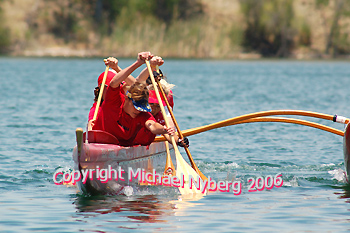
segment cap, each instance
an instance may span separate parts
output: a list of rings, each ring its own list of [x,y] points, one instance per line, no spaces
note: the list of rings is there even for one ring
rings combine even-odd
[[[130,99],[131,99],[136,110],[143,112],[151,112],[152,110],[147,100],[146,99],[142,99],[138,101],[136,101],[132,98],[131,97],[131,93],[127,92],[126,96]]]
[[[109,85],[114,76],[118,73],[117,72],[110,70],[109,69],[106,79],[105,84],[108,85]],[[102,72],[99,77],[98,80],[98,85],[99,87],[102,83],[104,75],[105,72]]]
[[[154,90],[149,90],[149,103],[154,103],[159,104],[158,100],[156,96],[156,94]],[[161,97],[163,105],[164,106],[166,106],[166,104],[162,96]]]

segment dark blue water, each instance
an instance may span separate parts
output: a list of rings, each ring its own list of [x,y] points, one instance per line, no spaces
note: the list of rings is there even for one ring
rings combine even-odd
[[[178,200],[179,194],[156,187],[151,187],[128,196],[85,196],[79,193],[76,187],[55,185],[52,179],[53,174],[58,167],[73,169],[72,152],[75,142],[75,127],[85,127],[89,109],[93,101],[93,90],[97,83],[97,77],[105,69],[102,59],[46,59],[0,58],[1,107],[0,138],[0,231],[9,232],[47,231],[52,232],[199,232],[248,232],[346,232],[350,230],[350,187],[345,184],[342,174],[344,167],[342,145],[342,137],[316,129],[298,125],[275,123],[256,123],[239,125],[213,130],[190,137],[191,152],[200,170],[217,181],[235,178],[243,183],[241,195],[219,192],[210,194],[198,200]],[[348,62],[241,61],[221,61],[167,60],[162,69],[170,82],[175,84],[175,114],[181,129],[187,129],[258,111],[285,109],[304,110],[350,117],[349,93],[350,71]],[[248,193],[248,178],[274,176],[282,172],[283,187]],[[293,116],[344,130],[344,125],[318,119]],[[120,67],[126,67],[133,60],[120,60]]]

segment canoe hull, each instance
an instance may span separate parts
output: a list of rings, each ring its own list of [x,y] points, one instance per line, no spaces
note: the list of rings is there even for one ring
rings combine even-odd
[[[350,171],[350,128],[349,124],[348,124],[345,129],[344,134],[343,142],[344,160],[345,168],[347,175],[347,177],[349,177]],[[349,178],[348,181],[349,183]]]
[[[164,171],[166,162],[166,148],[164,142],[155,142],[148,146],[142,146],[124,147],[114,144],[92,143],[83,143],[79,154],[76,146],[73,151],[74,169],[82,174],[83,178],[76,182],[81,192],[91,194],[123,194],[124,188],[128,186],[143,185],[148,184],[143,176],[147,173],[162,175]],[[173,149],[171,148],[170,152],[173,162],[175,162],[175,157]],[[153,176],[148,176],[149,181]],[[84,174],[86,175],[84,179]]]

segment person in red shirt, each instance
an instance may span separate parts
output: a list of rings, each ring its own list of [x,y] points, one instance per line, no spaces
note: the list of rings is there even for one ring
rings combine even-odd
[[[143,145],[148,145],[152,143],[157,134],[163,134],[168,140],[170,135],[174,135],[178,141],[174,128],[168,128],[156,122],[151,113],[151,108],[148,102],[149,93],[146,84],[135,82],[130,88],[126,95],[121,84],[135,69],[144,64],[146,59],[150,59],[154,56],[149,52],[142,52],[138,54],[138,60],[128,67],[122,70],[113,77],[109,84],[103,104],[101,106],[101,110],[92,129],[95,130],[103,130],[115,136],[118,140],[120,145],[124,146]]]
[[[159,124],[165,125],[165,121],[164,120],[163,115],[160,109],[159,103],[154,90],[149,90],[149,103],[152,109],[151,113]],[[173,110],[174,104],[173,98],[173,94],[170,88],[171,88],[175,85],[169,84],[164,80],[160,80],[162,81],[160,82],[167,97],[167,99],[171,108],[171,110]],[[168,121],[171,126],[171,127],[175,127],[168,109],[164,100],[162,96],[161,95],[162,102],[167,115]],[[186,137],[184,137],[183,140],[179,139],[177,144],[182,147],[186,146],[189,147],[189,139]],[[150,86],[147,87],[150,88]]]
[[[92,127],[94,123],[92,122],[95,111],[98,98],[104,74],[104,73],[105,72],[101,73],[98,79],[98,85],[95,89],[94,91],[95,97],[94,102],[91,108],[90,109],[88,119],[89,123],[88,124],[88,129],[90,130]],[[114,71],[108,71],[108,73],[106,77],[104,92],[102,96],[102,98],[101,102],[103,102],[104,99],[106,94],[106,90],[109,84],[112,79],[116,74],[116,72]],[[99,110],[100,112],[100,109]]]
[[[108,59],[108,63],[111,69],[109,70],[106,79],[102,97],[101,102],[102,104],[104,100],[105,99],[107,87],[108,87],[110,82],[115,75],[122,70],[119,66],[118,64],[118,60],[114,57],[110,57],[106,59],[105,60],[106,63]],[[97,102],[101,87],[102,81],[103,83],[104,72],[103,72],[99,75],[98,80],[98,85],[94,90],[94,96],[95,94],[94,102],[91,108],[90,109],[88,117],[88,123],[87,127],[88,131],[91,130],[95,122],[93,120],[94,115],[96,108]],[[131,86],[135,81],[135,78],[130,75],[129,75],[123,84],[124,91],[127,85]],[[99,111],[97,112],[100,112],[100,108]]]

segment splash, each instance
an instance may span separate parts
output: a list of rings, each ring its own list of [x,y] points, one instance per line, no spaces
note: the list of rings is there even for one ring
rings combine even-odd
[[[340,168],[339,169],[331,170],[333,171],[328,171],[329,174],[333,175],[333,179],[336,179],[337,181],[346,183],[347,181],[347,179],[345,171]]]
[[[134,192],[133,188],[130,186],[125,186],[123,190],[124,195],[127,196],[132,196]]]
[[[289,181],[284,182],[284,186],[294,187],[298,187],[299,185],[298,181],[296,177],[294,177]]]

